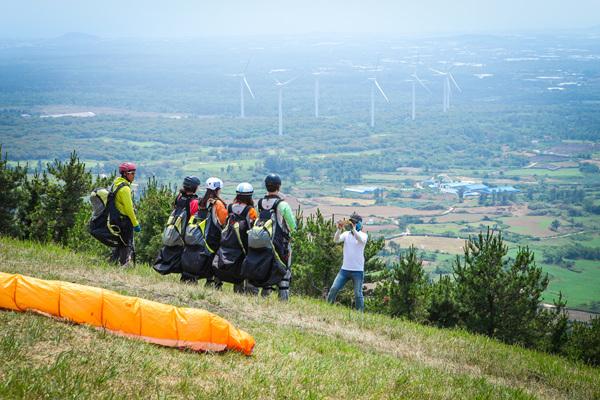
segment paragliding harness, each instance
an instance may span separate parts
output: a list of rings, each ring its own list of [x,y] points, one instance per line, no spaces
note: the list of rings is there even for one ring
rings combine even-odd
[[[221,237],[220,246],[217,253],[218,260],[216,266],[213,270],[214,275],[222,281],[237,284],[242,283],[244,278],[241,275],[241,269],[243,261],[246,255],[246,251],[248,240],[247,232],[249,228],[247,219],[251,206],[246,205],[240,214],[233,213],[233,204],[228,205],[228,217],[224,228],[221,233]]]
[[[161,248],[153,266],[156,271],[163,275],[181,272],[181,256],[183,251],[185,230],[190,213],[190,202],[198,196],[194,195],[187,195],[179,194],[175,201],[174,208],[169,217],[165,228],[162,235],[162,241],[163,247]]]
[[[259,216],[253,227],[248,233],[248,243],[249,249],[242,268],[242,276],[256,286],[267,287],[278,283],[282,280],[289,268],[288,263],[289,252],[288,249],[290,239],[289,234],[280,224],[278,220],[277,209],[279,205],[283,200],[277,196],[268,196],[258,201]],[[269,209],[263,208],[263,201],[274,198],[277,198]]]
[[[181,258],[182,281],[197,281],[198,279],[209,278],[213,276],[212,263],[220,244],[222,228],[217,218],[213,213],[213,204],[207,208],[199,209],[197,213],[191,216],[187,225],[184,238],[185,246]],[[222,201],[218,198],[216,201]]]
[[[92,215],[88,224],[88,229],[91,235],[102,243],[110,247],[129,246],[129,239],[132,228],[131,223],[128,217],[122,215],[116,207],[115,198],[119,190],[128,184],[123,182],[115,188],[112,186],[110,188],[97,188],[92,191],[90,195],[90,202],[92,206]]]

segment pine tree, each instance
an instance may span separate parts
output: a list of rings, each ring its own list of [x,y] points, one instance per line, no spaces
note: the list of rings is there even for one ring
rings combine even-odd
[[[22,192],[20,188],[26,177],[27,168],[19,166],[11,167],[8,163],[8,156],[6,153],[2,159],[2,147],[0,144],[0,222],[0,234],[7,234],[14,235],[18,234],[17,224],[15,224],[17,211],[18,206],[22,198]]]
[[[144,191],[141,195],[137,212],[137,216],[143,226],[143,231],[135,236],[136,241],[135,245],[136,259],[139,262],[153,263],[162,245],[161,239],[161,235],[173,206],[175,195],[168,186],[159,185],[155,178],[150,178]]]
[[[342,248],[334,243],[333,239],[336,228],[333,217],[328,219],[323,216],[319,209],[314,215],[304,218],[299,209],[296,216],[298,224],[297,229],[293,234],[292,249],[292,254],[294,266],[294,281],[293,290],[306,295],[318,297],[326,295],[328,289],[340,268],[342,257]]]
[[[386,274],[381,289],[378,290],[378,295],[387,299],[386,303],[387,313],[395,317],[405,317],[411,320],[422,321],[426,318],[426,306],[429,284],[428,279],[422,265],[423,261],[418,257],[416,248],[412,245],[405,254],[401,255],[399,261],[393,264]]]
[[[66,243],[68,239],[68,232],[75,224],[76,216],[83,204],[83,197],[89,193],[91,189],[92,176],[90,172],[86,170],[85,164],[81,161],[74,150],[70,156],[69,160],[65,162],[55,159],[53,163],[47,165],[48,174],[54,179],[49,186],[45,203],[42,207],[46,217],[52,218],[49,225],[49,235],[51,239],[59,243]]]
[[[457,257],[453,269],[456,285],[456,293],[462,322],[468,330],[498,338],[509,343],[518,343],[529,346],[533,345],[541,333],[536,323],[540,314],[541,297],[548,284],[548,278],[535,263],[534,254],[527,248],[519,248],[515,261],[507,258],[508,248],[503,242],[501,233],[496,233],[488,228],[487,235],[481,234],[466,241],[464,252],[464,261]]]
[[[430,301],[428,305],[428,321],[439,327],[452,327],[457,325],[459,321],[459,314],[458,305],[456,301],[455,288],[454,283],[449,276],[441,276],[438,282],[432,285],[431,290]]]

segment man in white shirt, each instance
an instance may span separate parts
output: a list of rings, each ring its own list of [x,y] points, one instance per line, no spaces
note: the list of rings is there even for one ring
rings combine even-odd
[[[353,213],[350,218],[352,229],[341,233],[344,228],[344,221],[338,221],[337,228],[334,238],[335,243],[344,243],[343,252],[343,264],[330,289],[327,300],[330,303],[334,303],[338,292],[342,289],[346,282],[351,279],[353,281],[356,310],[364,311],[364,300],[362,288],[364,279],[364,251],[368,237],[366,233],[362,232],[362,219],[358,214]]]

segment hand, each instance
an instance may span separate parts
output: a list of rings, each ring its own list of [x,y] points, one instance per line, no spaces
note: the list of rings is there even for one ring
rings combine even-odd
[[[137,225],[133,228],[135,232],[139,233],[140,231],[141,233],[141,227],[139,224]]]
[[[340,220],[337,222],[337,226],[338,230],[342,230],[344,226],[345,223],[344,220]]]

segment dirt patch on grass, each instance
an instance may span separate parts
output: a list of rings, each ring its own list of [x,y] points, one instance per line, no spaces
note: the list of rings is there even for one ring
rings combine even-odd
[[[393,239],[391,240],[405,248],[414,245],[417,249],[422,250],[434,251],[438,250],[445,253],[454,254],[462,254],[465,240],[463,239],[440,237],[424,236],[414,236],[405,236]]]

